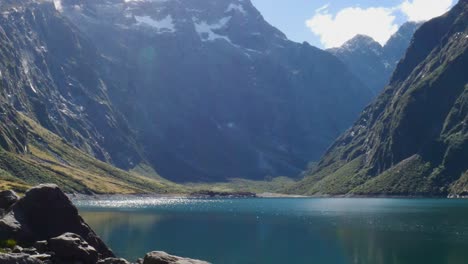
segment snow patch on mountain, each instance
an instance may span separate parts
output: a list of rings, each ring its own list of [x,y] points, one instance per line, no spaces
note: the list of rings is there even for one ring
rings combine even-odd
[[[225,28],[228,23],[231,19],[231,17],[225,17],[221,19],[216,23],[212,24],[209,24],[205,21],[198,21],[197,23],[196,19],[192,19],[194,20],[195,29],[202,41],[215,41],[221,39],[221,40],[225,40],[231,44],[232,44],[232,42],[229,38],[229,37],[221,35],[213,31],[215,30],[219,30]]]
[[[60,12],[63,11],[62,3],[61,0],[53,0],[54,5],[56,10]]]
[[[157,29],[158,32],[163,33],[167,32],[168,33],[172,33],[176,32],[176,29],[171,15],[167,15],[166,17],[160,20],[156,20],[152,18],[149,16],[135,16],[136,22],[137,20],[138,25],[145,25]]]
[[[31,73],[29,65],[29,60],[26,58],[22,58],[21,61],[22,66],[24,74],[26,77],[30,88],[33,92],[37,94],[37,91],[34,86],[32,78],[30,74]]]

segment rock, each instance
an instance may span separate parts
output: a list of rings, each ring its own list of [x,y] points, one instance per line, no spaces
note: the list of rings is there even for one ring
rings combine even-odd
[[[210,263],[204,261],[185,258],[183,258],[175,256],[170,255],[164,252],[159,251],[155,251],[153,252],[147,253],[144,259],[143,264],[208,264]]]
[[[40,185],[27,191],[24,197],[20,199],[14,204],[0,221],[0,239],[15,239],[20,245],[31,246],[37,241],[50,239],[69,232],[80,236],[93,247],[95,248],[102,258],[114,257],[113,253],[84,221],[79,215],[77,209],[63,192],[55,185]]]
[[[30,255],[34,255],[38,254],[38,251],[33,247],[28,248],[24,248],[18,245],[16,245],[12,250],[11,252],[14,253],[22,253]]]
[[[48,245],[47,241],[43,240],[41,241],[36,241],[33,246],[35,247],[33,248],[36,248],[38,252],[43,253],[47,252],[48,250]]]
[[[10,248],[3,248],[0,250],[4,253],[12,253],[12,249]]]
[[[31,255],[30,257],[44,262],[45,263],[49,263],[51,260],[52,256],[48,254],[37,254],[35,255]]]
[[[30,248],[24,248],[22,249],[22,253],[28,254],[30,255],[34,255],[39,254],[39,253],[36,248],[32,247],[28,247]]]
[[[0,254],[0,264],[76,264],[130,264],[124,259],[115,258],[110,250],[78,214],[78,210],[61,190],[55,185],[41,185],[29,190],[24,197],[20,199],[11,206],[0,220],[0,241],[11,239],[19,244],[12,249],[2,249],[7,254]],[[210,264],[203,261],[173,256],[166,253],[154,251],[147,254],[144,259],[138,259],[136,263],[143,264]]]
[[[44,262],[39,259],[29,255],[25,254],[0,254],[0,264],[43,264]]]
[[[12,251],[14,253],[22,253],[23,249],[21,246],[16,245],[16,247],[15,245]]]
[[[120,258],[105,258],[107,259],[100,260],[96,263],[99,264],[130,264],[127,260]]]
[[[75,262],[80,261],[86,264],[95,264],[98,260],[98,252],[81,237],[79,235],[71,233],[66,233],[62,235],[54,238],[49,239],[48,244],[51,251],[55,253],[56,260],[65,261]]]
[[[0,194],[0,209],[8,210],[11,206],[12,205],[19,200],[19,196],[13,191],[12,190],[8,190],[6,191],[1,191]]]

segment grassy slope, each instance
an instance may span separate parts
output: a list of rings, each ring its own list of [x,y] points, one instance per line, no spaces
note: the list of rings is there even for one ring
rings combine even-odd
[[[230,192],[242,191],[259,193],[270,192],[279,192],[293,185],[296,181],[285,177],[280,177],[265,181],[257,181],[242,179],[233,179],[228,182],[201,184],[197,183],[187,184],[183,186],[171,182],[159,176],[150,166],[140,165],[129,172],[118,169],[106,163],[99,161],[78,149],[66,143],[66,141],[37,124],[36,122],[22,114],[17,114],[14,119],[15,126],[21,128],[26,136],[27,148],[24,154],[16,151],[10,151],[0,148],[0,190],[13,189],[21,193],[34,185],[42,183],[56,183],[68,192],[108,194],[167,193],[186,193],[201,190],[208,190]]]
[[[85,193],[89,192],[98,193],[119,193],[123,194],[156,192],[157,193],[175,193],[186,192],[185,188],[165,180],[143,176],[135,172],[131,173],[121,170],[98,160],[69,145],[61,138],[42,127],[32,120],[22,114],[18,114],[19,119],[28,131],[27,152],[20,154],[0,149],[0,189],[12,188],[21,192],[29,186],[42,183],[56,183],[67,191]]]

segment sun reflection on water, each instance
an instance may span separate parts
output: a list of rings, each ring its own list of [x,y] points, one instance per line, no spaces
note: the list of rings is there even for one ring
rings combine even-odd
[[[195,199],[183,197],[178,197],[170,198],[166,197],[162,198],[146,197],[114,197],[110,198],[103,198],[91,199],[87,198],[83,199],[74,199],[73,201],[76,206],[80,208],[96,208],[125,209],[123,208],[132,209],[146,208],[157,207],[164,207],[183,206],[185,207],[193,205],[194,206],[202,206],[206,204],[222,203],[224,201],[213,199],[214,200],[200,199]]]

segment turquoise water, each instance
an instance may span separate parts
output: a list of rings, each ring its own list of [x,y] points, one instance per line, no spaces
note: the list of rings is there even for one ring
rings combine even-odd
[[[166,198],[160,199],[142,198],[138,199],[82,200],[76,202],[84,219],[89,223],[117,255],[133,260],[152,250],[161,250],[177,255],[206,260],[216,264],[258,264],[262,263],[275,264],[313,263],[324,264],[345,264],[349,263],[364,264],[461,264],[468,263],[468,200],[402,199],[260,199],[188,199]]]

